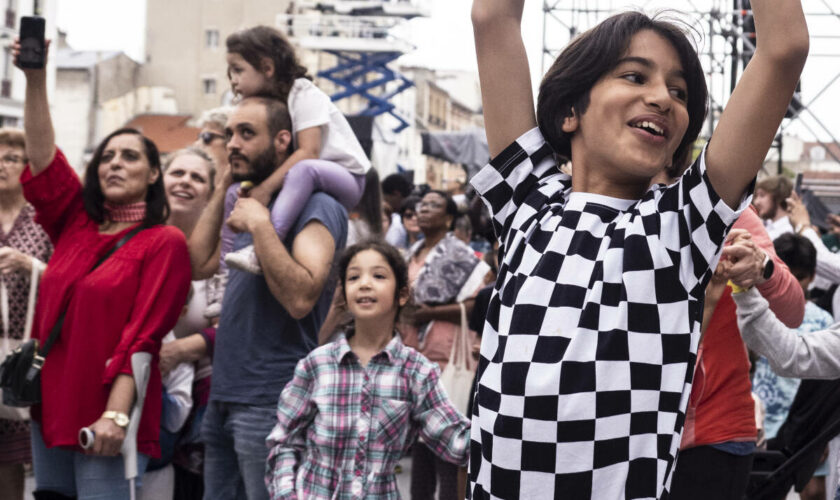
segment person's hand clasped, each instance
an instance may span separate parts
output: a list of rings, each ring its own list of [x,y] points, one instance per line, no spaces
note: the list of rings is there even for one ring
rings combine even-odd
[[[173,368],[183,361],[181,345],[179,340],[168,342],[162,345],[159,356],[159,366],[162,376],[166,376]]]
[[[7,274],[20,271],[23,272],[31,272],[32,268],[32,258],[29,256],[11,247],[0,247],[0,274]]]
[[[125,430],[117,425],[112,419],[101,417],[88,428],[94,433],[94,443],[92,448],[88,452],[89,454],[105,456],[115,456],[119,454],[126,434]]]
[[[735,230],[731,232],[727,239],[728,244],[724,247],[720,263],[715,274],[729,280],[742,288],[749,288],[764,282],[763,276],[765,252],[754,243],[746,230]]]
[[[230,228],[236,232],[253,232],[252,229],[262,223],[270,223],[270,215],[267,208],[255,199],[250,198],[240,198],[237,202],[227,221]]]

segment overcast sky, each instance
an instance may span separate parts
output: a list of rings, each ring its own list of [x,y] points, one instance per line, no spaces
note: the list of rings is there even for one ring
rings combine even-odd
[[[121,49],[137,60],[142,60],[145,24],[145,0],[58,0],[57,25],[67,31],[69,44],[78,49]],[[414,52],[403,57],[401,62],[443,69],[475,70],[476,65],[469,15],[471,0],[425,0],[431,12],[431,17],[412,20],[400,34],[410,39],[417,47]],[[818,36],[812,42],[811,55],[803,76],[803,100],[808,102],[834,78],[840,74],[840,57],[822,57],[816,55],[836,54],[840,56],[840,38],[827,38],[840,32],[840,19],[827,16],[809,17],[811,33]],[[533,81],[537,82],[541,74],[541,53],[543,38],[542,0],[526,0],[523,22],[523,34],[531,65]],[[692,5],[702,9],[709,8],[715,0],[589,0],[589,6],[603,9],[636,8],[642,7],[649,12],[664,7],[692,10]],[[831,86],[814,103],[812,109],[836,136],[840,135],[840,81]],[[549,36],[557,44],[563,44],[568,37],[566,30],[555,22],[548,22]],[[827,13],[826,1],[834,4],[835,0],[803,0],[806,12]],[[584,27],[597,21],[597,14],[582,15],[574,21]],[[792,127],[791,131],[806,136],[810,134],[801,127]],[[570,5],[566,0],[559,0],[559,6]],[[811,126],[816,127],[814,120],[808,120]],[[561,13],[568,21],[568,13]]]

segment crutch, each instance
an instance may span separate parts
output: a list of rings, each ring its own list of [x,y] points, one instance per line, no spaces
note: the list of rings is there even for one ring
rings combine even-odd
[[[129,481],[130,495],[130,500],[136,500],[136,480],[138,476],[137,453],[137,435],[141,418],[150,375],[152,354],[143,352],[136,352],[131,357],[132,374],[135,382],[136,394],[136,399],[131,411],[129,424],[126,430],[126,435],[121,448],[121,452],[124,462],[124,476]],[[88,450],[94,443],[94,434],[89,428],[85,427],[79,430],[79,445]]]

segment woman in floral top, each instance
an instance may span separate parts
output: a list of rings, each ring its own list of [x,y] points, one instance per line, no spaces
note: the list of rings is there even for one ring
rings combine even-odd
[[[339,262],[339,274],[348,309],[354,318],[354,325],[345,337],[315,350],[299,362],[293,379],[282,392],[278,406],[278,422],[266,441],[270,448],[266,481],[271,498],[344,499],[399,499],[394,467],[418,435],[442,459],[460,465],[467,463],[469,423],[451,404],[440,384],[438,367],[412,348],[404,346],[394,331],[394,323],[400,307],[408,301],[407,268],[397,250],[385,243],[367,242],[348,247]]]
[[[52,252],[52,246],[46,233],[34,220],[35,211],[24,199],[19,178],[26,162],[24,137],[21,131],[10,129],[0,129],[0,279],[7,288],[9,303],[9,325],[3,328],[2,336],[8,335],[11,340],[7,345],[11,348],[23,337],[33,258],[46,263]],[[23,499],[24,463],[31,462],[31,456],[28,421],[0,419],[0,484],[9,496],[4,498]],[[5,345],[7,340],[3,337],[2,341]]]

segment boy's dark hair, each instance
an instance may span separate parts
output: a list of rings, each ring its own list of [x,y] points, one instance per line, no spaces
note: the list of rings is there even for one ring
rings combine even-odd
[[[785,202],[791,195],[793,191],[793,185],[790,179],[781,175],[769,177],[763,179],[757,183],[755,189],[760,189],[770,194],[776,206],[785,206]]]
[[[390,194],[397,192],[404,197],[408,197],[411,193],[413,189],[412,183],[403,175],[398,173],[387,175],[382,181],[381,185],[383,194]]]
[[[777,238],[773,243],[776,253],[779,257],[789,268],[792,274],[799,280],[809,278],[815,274],[817,257],[817,253],[815,247],[806,237],[793,233],[785,233]]]
[[[652,18],[638,12],[625,12],[608,18],[572,41],[557,58],[542,80],[537,101],[537,118],[540,129],[545,139],[562,159],[571,160],[571,135],[562,130],[564,120],[574,113],[578,116],[583,115],[588,107],[591,89],[603,76],[613,69],[627,50],[634,35],[643,30],[651,30],[671,43],[678,54],[685,76],[687,87],[687,109],[689,117],[688,127],[672,158],[672,164],[667,167],[672,177],[678,176],[689,163],[693,144],[701,130],[706,116],[708,94],[703,70],[695,48],[688,37],[689,27],[676,21]]]
[[[121,128],[106,136],[99,144],[86,168],[82,193],[84,207],[89,216],[98,224],[105,222],[106,212],[104,205],[105,199],[100,183],[98,171],[104,151],[111,139],[117,136],[126,134],[138,136],[142,145],[144,153],[151,168],[159,171],[158,179],[148,187],[145,200],[146,204],[146,214],[141,226],[148,227],[166,223],[170,210],[165,192],[159,151],[154,142],[141,134],[138,130],[131,128]]]
[[[226,44],[227,52],[239,54],[246,61],[258,71],[262,73],[262,58],[269,58],[274,64],[274,74],[271,80],[272,87],[269,91],[273,96],[280,99],[285,103],[287,99],[295,80],[299,78],[312,78],[308,75],[306,67],[299,62],[294,48],[280,31],[268,26],[261,25],[233,33],[227,37]]]
[[[404,259],[398,250],[391,245],[381,240],[373,239],[365,240],[348,247],[343,251],[338,260],[338,273],[343,296],[346,301],[346,290],[345,286],[347,269],[354,256],[363,251],[372,250],[382,255],[391,269],[395,277],[396,283],[394,300],[397,307],[395,318],[398,317],[402,307],[399,303],[400,292],[409,286],[408,277],[408,268]]]

